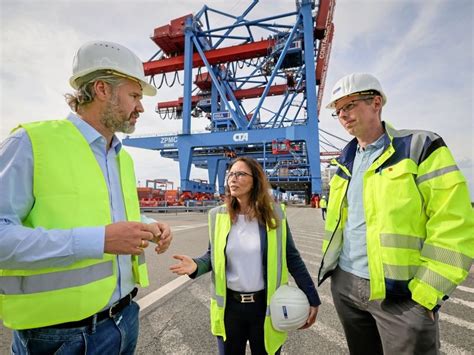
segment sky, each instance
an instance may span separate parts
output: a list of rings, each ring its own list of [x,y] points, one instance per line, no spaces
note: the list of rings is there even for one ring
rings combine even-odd
[[[324,107],[328,101],[330,89],[340,77],[352,72],[369,72],[378,77],[388,98],[382,117],[396,128],[431,130],[442,136],[469,184],[471,198],[474,202],[474,125],[473,108],[474,68],[473,37],[474,2],[470,0],[337,0],[334,19],[335,29],[323,103]],[[4,140],[12,129],[22,122],[64,118],[70,112],[63,95],[72,91],[68,84],[75,52],[83,43],[93,40],[105,40],[120,43],[131,49],[145,62],[159,50],[149,37],[155,28],[169,23],[172,19],[199,11],[204,5],[238,15],[250,4],[250,0],[223,1],[219,0],[153,0],[0,0],[0,141]],[[178,87],[159,91],[155,98],[145,97],[143,101],[145,112],[140,117],[135,134],[139,135],[180,133],[181,120],[161,120],[153,110],[157,101],[172,100],[184,95]],[[166,178],[179,184],[178,162],[161,158],[157,152],[127,147],[135,160],[137,179],[142,183],[147,179]],[[295,11],[295,0],[261,0],[251,13],[252,19]],[[330,115],[331,111],[321,108],[319,127],[343,138],[351,138]],[[191,178],[208,179],[206,170],[193,168]],[[202,131],[207,122],[203,119],[193,122],[193,131]]]

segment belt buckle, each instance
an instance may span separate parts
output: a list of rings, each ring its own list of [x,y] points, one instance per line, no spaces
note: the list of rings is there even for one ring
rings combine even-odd
[[[113,318],[115,315],[113,309],[114,311],[114,309],[118,304],[118,302],[114,303],[109,309],[109,310],[108,314],[109,318]]]
[[[109,308],[108,313],[109,318],[113,318],[115,316],[114,312],[114,308],[118,306],[119,306],[122,301],[125,301],[125,297],[115,303]],[[130,304],[133,299],[133,291],[126,296],[127,298],[128,296],[128,304]]]
[[[243,303],[254,303],[255,301],[254,297],[254,293],[249,293],[251,294],[240,294],[241,300],[240,302]]]

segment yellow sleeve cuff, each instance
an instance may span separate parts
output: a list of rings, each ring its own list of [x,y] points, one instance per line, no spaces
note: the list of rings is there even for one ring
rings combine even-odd
[[[438,304],[438,300],[442,300],[443,294],[442,296],[439,292],[429,285],[418,279],[413,279],[409,282],[408,287],[411,292],[412,299],[419,304],[428,309],[431,310]]]

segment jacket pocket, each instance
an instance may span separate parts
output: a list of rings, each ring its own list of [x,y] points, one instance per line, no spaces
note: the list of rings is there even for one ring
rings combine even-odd
[[[376,207],[376,212],[378,219],[384,221],[383,230],[391,234],[395,230],[399,230],[401,226],[408,225],[407,218],[413,223],[415,218],[419,222],[415,222],[416,226],[412,225],[410,229],[416,229],[412,232],[419,232],[418,223],[423,221],[424,217],[423,198],[416,181],[417,175],[417,166],[410,160],[405,160],[395,165],[384,168],[373,177],[375,184],[375,191],[374,200]]]

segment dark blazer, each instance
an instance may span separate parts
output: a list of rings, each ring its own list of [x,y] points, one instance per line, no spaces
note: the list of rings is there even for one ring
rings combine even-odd
[[[306,295],[311,306],[320,306],[321,302],[313,281],[296,247],[288,224],[286,224],[287,234],[286,254],[288,271],[293,277],[298,286]],[[198,277],[212,270],[210,251],[210,243],[207,252],[200,257],[192,259],[196,262],[198,268],[193,274],[189,275],[192,279]],[[267,235],[265,226],[260,225],[259,230],[261,246],[263,270],[264,275],[265,287],[266,289],[267,277]]]

